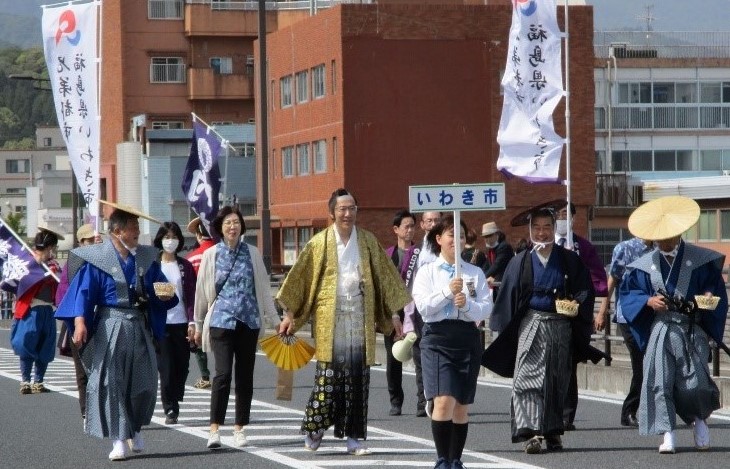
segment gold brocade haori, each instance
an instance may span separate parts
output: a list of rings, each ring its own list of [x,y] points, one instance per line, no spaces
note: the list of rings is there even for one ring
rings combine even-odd
[[[311,318],[316,315],[317,320],[314,325],[316,356],[318,361],[331,362],[333,353],[333,333],[335,328],[338,264],[336,240],[333,228],[329,227],[313,237],[302,251],[279,291],[277,299],[285,308],[293,313],[294,327],[297,331]],[[360,270],[362,274],[365,315],[364,319],[366,354],[366,365],[375,364],[375,336],[376,329],[388,335],[392,330],[391,316],[410,302],[411,298],[391,260],[386,256],[384,251],[373,234],[360,228],[352,228],[357,230],[357,237],[360,256]]]

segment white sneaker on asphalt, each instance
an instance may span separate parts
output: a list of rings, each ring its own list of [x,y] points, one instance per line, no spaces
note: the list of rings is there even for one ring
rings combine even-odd
[[[705,421],[696,417],[693,427],[693,430],[695,445],[698,450],[708,450],[710,446],[710,438],[709,429]]]
[[[674,454],[676,450],[675,449],[674,435],[673,431],[664,433],[664,439],[663,443],[659,447],[659,454]]]
[[[243,427],[239,430],[234,430],[233,433],[233,442],[234,446],[239,447],[243,447],[247,445],[247,440],[245,434],[244,428]]]
[[[221,444],[220,435],[219,431],[210,431],[210,432],[207,444],[207,448],[210,449],[217,449],[221,447]]]
[[[116,440],[113,444],[113,448],[109,455],[109,459],[112,461],[122,461],[127,459],[127,445],[125,440]]]

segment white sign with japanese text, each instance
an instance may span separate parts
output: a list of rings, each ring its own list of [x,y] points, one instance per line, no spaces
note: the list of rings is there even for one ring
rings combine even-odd
[[[495,210],[504,210],[506,206],[505,187],[503,183],[487,183],[483,184],[468,184],[409,186],[409,209],[413,212],[438,211],[472,211]]]
[[[67,4],[43,8],[42,27],[45,57],[56,109],[58,122],[67,147],[72,167],[80,188],[80,193],[93,216],[98,215],[98,203],[92,203],[99,199],[100,121],[97,90],[98,82],[97,26],[100,2],[92,2],[81,4]]]
[[[504,100],[497,140],[500,146],[497,168],[505,174],[518,177],[531,182],[557,182],[564,139],[555,132],[552,113],[563,96],[561,34],[557,21],[555,0],[515,0],[513,4],[513,15],[509,38],[507,63],[502,81]]]

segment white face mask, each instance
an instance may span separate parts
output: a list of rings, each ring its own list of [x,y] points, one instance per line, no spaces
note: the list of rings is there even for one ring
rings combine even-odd
[[[498,244],[498,241],[496,241],[492,243],[485,242],[486,246],[491,249],[495,248]]]
[[[559,236],[566,236],[567,234],[567,219],[565,220],[556,220],[556,224],[555,231]]]
[[[136,248],[131,248],[125,244],[119,236],[112,234],[112,235],[116,237],[116,238],[125,249],[127,249],[132,256],[136,256]]]
[[[176,250],[179,244],[179,240],[177,239],[163,239],[162,242],[162,247],[165,252],[170,253],[175,253]]]
[[[679,247],[678,245],[674,245],[676,246],[670,251],[664,251],[660,249],[659,250],[661,254],[667,257],[676,257],[678,253],[678,249]]]

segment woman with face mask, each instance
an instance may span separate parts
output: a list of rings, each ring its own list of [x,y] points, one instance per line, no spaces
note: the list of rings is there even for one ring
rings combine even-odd
[[[177,255],[184,248],[184,239],[179,225],[174,222],[165,222],[159,229],[154,240],[154,246],[161,250],[160,261],[163,273],[170,283],[174,285],[176,295],[181,301],[174,307],[168,310],[164,337],[159,343],[159,352],[157,360],[160,377],[161,398],[166,418],[165,424],[176,424],[179,412],[179,402],[183,400],[186,381],[189,369],[190,343],[194,339],[195,326],[193,314],[195,298],[196,276],[192,264],[186,259]]]

